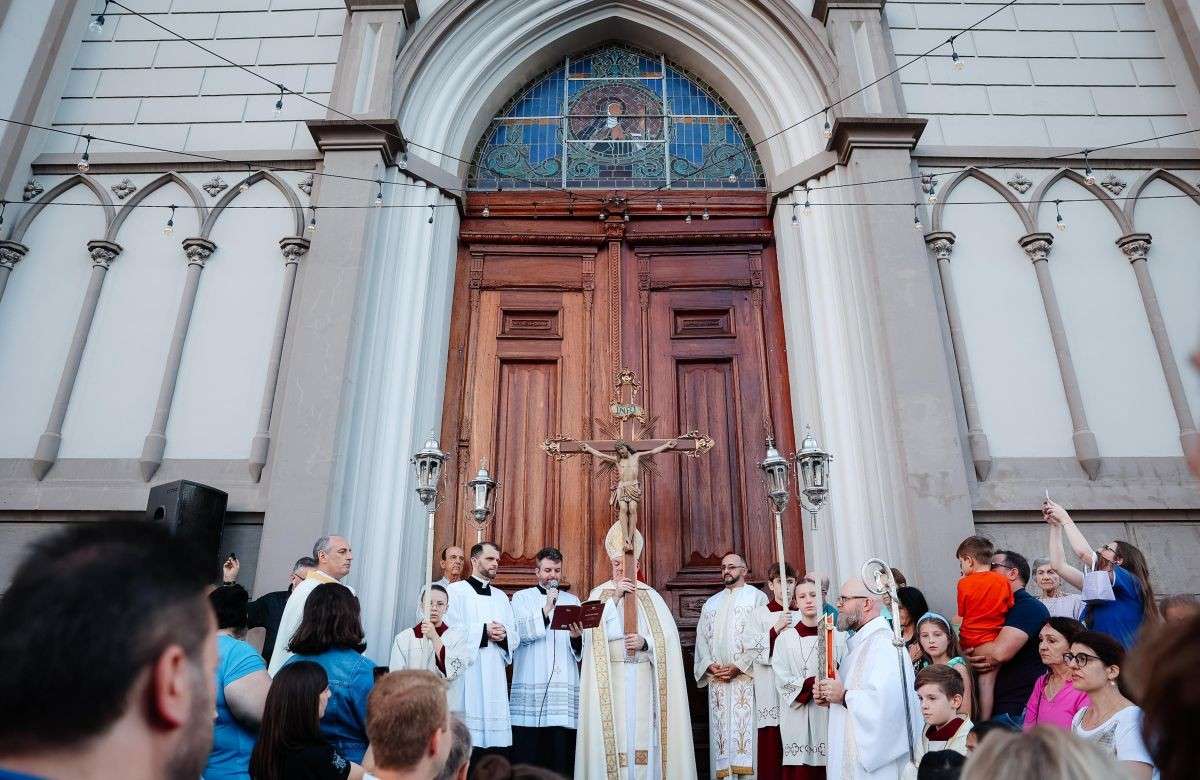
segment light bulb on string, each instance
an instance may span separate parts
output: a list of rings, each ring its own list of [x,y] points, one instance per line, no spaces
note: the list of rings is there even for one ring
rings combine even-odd
[[[692,219],[692,215],[691,211],[693,206],[689,203],[687,213],[685,219],[685,224],[691,224],[693,220]]]
[[[382,207],[384,203],[384,196],[382,190],[382,181],[377,179],[378,191],[374,201],[374,207]]]
[[[735,172],[730,172],[727,179],[730,184],[737,184],[737,176]]]
[[[703,221],[708,221],[710,218],[709,210],[708,210],[707,205],[703,210],[701,217]]]
[[[606,210],[602,209],[599,213],[598,217],[599,221],[603,221],[607,220],[608,216],[608,212]]]
[[[90,145],[92,138],[90,135],[84,135],[85,141],[85,149],[81,157],[76,166],[79,171],[85,173],[90,169],[89,155]]]
[[[177,207],[174,205],[170,205],[170,215],[162,231],[164,236],[171,236],[174,231],[174,214]]]
[[[623,218],[625,222],[629,222],[630,220],[630,216],[627,212],[623,214]]]
[[[482,209],[481,214],[482,217],[486,218],[490,217],[490,210],[489,205],[485,204]]]
[[[805,181],[805,200],[802,213],[806,216],[811,215],[810,194],[810,183]]]
[[[1087,150],[1083,150],[1083,154],[1085,170],[1085,183],[1089,186],[1095,186],[1097,180],[1093,170],[1091,168]]]
[[[929,190],[927,196],[927,202],[931,205],[935,204],[937,200],[936,189],[936,176],[931,174],[929,178]]]
[[[1056,207],[1056,229],[1059,231],[1066,231],[1067,225],[1062,215],[1060,206],[1062,201],[1060,200],[1055,200],[1054,203]]]
[[[285,89],[282,84],[275,85],[279,88],[280,94],[275,104],[273,113],[276,118],[281,116],[283,109],[283,98],[285,91]]]
[[[406,169],[409,163],[407,149],[402,150],[399,156],[399,167]]]
[[[245,179],[239,184],[238,191],[243,194],[250,188],[250,184],[249,180],[252,174],[252,169],[250,165],[247,165],[247,174]]]
[[[427,207],[430,209],[430,213],[426,224],[433,224],[434,220],[435,206],[431,204]]]
[[[316,206],[311,206],[310,208],[312,213],[311,218],[306,228],[308,233],[315,233],[317,229]]]
[[[106,0],[102,11],[94,17],[88,26],[89,31],[94,35],[99,35],[103,32],[103,28],[105,23],[105,15],[109,4],[108,0]]]
[[[827,139],[832,137],[832,130],[829,118],[829,109],[825,108],[824,112],[825,118],[823,130],[823,136]]]
[[[955,42],[955,37],[951,37],[949,41],[951,48],[951,57],[953,70],[961,72],[965,67],[965,62],[960,57],[956,50],[954,40]]]
[[[919,232],[923,230],[923,226],[920,220],[918,210],[918,205],[915,203],[913,203],[914,218],[913,223],[913,229]]]
[[[655,209],[660,212],[663,210],[663,204],[660,198],[656,202]]]
[[[799,221],[797,211],[798,204],[794,202],[792,204],[792,210],[791,221],[793,225],[798,225]]]

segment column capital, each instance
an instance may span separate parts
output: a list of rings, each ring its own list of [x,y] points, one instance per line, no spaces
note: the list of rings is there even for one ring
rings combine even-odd
[[[812,10],[812,16],[823,24],[827,24],[830,11],[838,9],[851,10],[874,10],[882,12],[886,0],[815,0]]]
[[[861,116],[857,117],[835,117],[830,138],[826,148],[837,153],[839,164],[845,165],[855,150],[861,148],[885,148],[913,150],[927,125],[927,120],[919,117],[879,116]]]
[[[115,242],[104,240],[93,240],[88,242],[87,246],[93,267],[101,267],[108,270],[112,263],[123,250],[121,246]]]
[[[1032,262],[1047,261],[1054,239],[1052,233],[1042,232],[1036,232],[1022,236],[1018,242]]]
[[[398,154],[406,149],[408,145],[402,134],[398,121],[393,118],[377,118],[365,117],[361,119],[313,119],[305,122],[319,150],[324,153],[340,151],[379,151],[386,166],[392,164]]]
[[[187,265],[196,265],[202,269],[206,262],[216,249],[216,245],[212,241],[202,238],[194,237],[185,239],[182,242],[184,253],[187,259]]]
[[[925,235],[925,241],[930,250],[934,252],[935,256],[938,260],[949,260],[952,253],[956,238],[954,233],[949,231],[934,231]]]
[[[306,254],[310,247],[310,243],[309,239],[301,237],[286,237],[279,240],[279,243],[285,264],[298,264],[301,258]]]
[[[1120,237],[1115,242],[1131,263],[1140,260],[1145,260],[1151,247],[1152,239],[1150,233],[1130,233]]]
[[[25,255],[29,250],[26,245],[14,241],[4,240],[0,242],[0,268],[7,268],[11,271],[15,266]]]

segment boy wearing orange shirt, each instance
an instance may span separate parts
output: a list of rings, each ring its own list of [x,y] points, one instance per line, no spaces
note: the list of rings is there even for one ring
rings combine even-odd
[[[964,652],[973,654],[996,638],[1004,624],[1005,615],[1014,603],[1011,587],[1003,575],[991,569],[991,560],[994,553],[994,545],[989,539],[977,535],[966,538],[959,546],[956,552],[962,576],[957,585],[957,614],[954,620]],[[981,720],[987,720],[992,713],[997,668],[979,675],[978,690]]]

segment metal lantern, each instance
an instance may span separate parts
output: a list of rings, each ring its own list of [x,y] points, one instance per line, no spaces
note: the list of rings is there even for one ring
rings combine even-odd
[[[797,475],[801,501],[810,512],[817,513],[827,497],[829,490],[829,462],[833,459],[829,453],[819,448],[815,437],[807,430],[801,448],[795,455]]]
[[[448,457],[439,447],[439,443],[436,439],[430,438],[425,443],[423,448],[412,456],[411,461],[413,466],[416,483],[415,489],[419,499],[427,508],[431,508],[437,501],[439,484],[442,467]]]
[[[776,513],[782,513],[785,509],[789,499],[789,463],[776,448],[773,437],[768,437],[766,456],[758,465],[769,502]]]
[[[487,459],[481,459],[480,467],[474,479],[467,482],[465,488],[469,505],[468,512],[471,518],[480,530],[494,511],[498,483],[490,474],[487,469]]]

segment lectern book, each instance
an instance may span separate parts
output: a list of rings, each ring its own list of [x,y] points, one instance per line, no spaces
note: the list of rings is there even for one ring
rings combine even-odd
[[[602,602],[595,600],[583,602],[579,605],[560,605],[556,606],[551,619],[550,628],[554,630],[568,630],[571,623],[581,623],[583,628],[588,629],[597,627],[601,621],[604,606]]]

